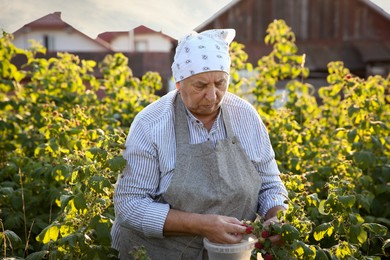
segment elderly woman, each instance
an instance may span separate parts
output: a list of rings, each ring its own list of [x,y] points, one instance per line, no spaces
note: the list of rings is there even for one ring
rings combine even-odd
[[[208,259],[202,242],[203,238],[218,243],[237,243],[241,240],[246,228],[240,224],[242,219],[254,220],[256,213],[274,220],[279,210],[284,210],[286,190],[280,178],[267,130],[255,109],[247,102],[228,92],[230,63],[229,46],[235,35],[234,29],[216,29],[199,33],[193,32],[179,41],[172,67],[176,88],[147,107],[137,115],[129,130],[124,157],[127,161],[127,166],[118,180],[114,197],[116,218],[112,231],[113,247],[120,251],[120,259],[130,259],[129,252],[136,246],[144,246],[151,259]],[[272,237],[272,242],[277,242],[281,237]]]

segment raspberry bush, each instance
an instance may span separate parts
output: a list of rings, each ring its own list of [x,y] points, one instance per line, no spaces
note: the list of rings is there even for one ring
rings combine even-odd
[[[283,247],[268,247],[270,243],[258,244],[257,252],[266,253],[276,259],[379,259],[389,256],[390,241],[388,231],[390,224],[389,200],[390,192],[389,182],[390,178],[390,116],[389,74],[386,78],[378,76],[371,76],[365,79],[352,75],[342,62],[336,61],[328,64],[328,85],[317,89],[304,81],[310,71],[304,66],[305,56],[297,54],[298,49],[294,42],[295,37],[291,29],[282,21],[274,21],[269,27],[265,42],[274,46],[271,53],[259,60],[257,67],[253,68],[253,77],[241,79],[238,72],[245,68],[252,68],[245,63],[246,56],[240,55],[245,61],[235,62],[233,70],[236,76],[233,83],[241,86],[235,93],[245,98],[249,96],[267,125],[283,180],[289,192],[289,210],[281,217],[283,237],[287,238]],[[285,99],[282,108],[275,105],[276,85],[284,85],[284,90],[279,99]],[[258,219],[253,224],[256,236],[262,241],[262,221]],[[243,52],[243,45],[237,45],[236,53]]]
[[[46,51],[37,44],[30,50],[21,50],[12,45],[12,35],[4,34],[0,41],[0,225],[0,255],[4,258],[13,257],[21,259],[117,259],[118,253],[110,247],[111,239],[109,233],[114,217],[112,196],[117,176],[126,163],[121,155],[127,131],[135,115],[151,102],[159,98],[153,93],[162,86],[158,73],[149,72],[140,79],[133,77],[125,56],[121,54],[110,55],[100,62],[82,60],[71,54],[59,52],[55,58],[45,59],[38,55]],[[390,256],[390,238],[388,231],[390,224],[390,148],[390,114],[389,77],[371,76],[365,79],[354,76],[340,61],[329,63],[328,85],[315,88],[304,81],[309,74],[304,55],[299,55],[293,32],[283,21],[275,21],[269,25],[265,42],[273,46],[272,52],[259,60],[255,66],[246,62],[247,55],[243,45],[235,42],[231,44],[232,64],[230,90],[248,100],[255,106],[268,128],[283,181],[288,189],[288,210],[279,216],[282,225],[263,226],[263,219],[259,217],[254,221],[245,223],[248,231],[259,239],[252,256],[263,255],[263,259],[380,259]],[[281,234],[285,242],[282,246],[271,246],[268,237],[274,234]],[[141,259],[149,259],[142,247],[131,254]],[[15,55],[24,56],[25,64],[19,67],[14,64]],[[284,89],[282,97],[278,97],[276,85]],[[93,74],[98,70],[104,77],[98,80]],[[242,70],[252,72],[242,78]],[[282,100],[282,106],[275,104]]]

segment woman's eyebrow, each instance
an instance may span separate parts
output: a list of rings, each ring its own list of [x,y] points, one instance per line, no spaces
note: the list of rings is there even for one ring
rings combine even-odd
[[[198,80],[194,82],[193,81],[193,85],[206,85],[209,83],[207,82],[202,80]]]
[[[191,84],[194,85],[208,85],[209,83],[209,81],[200,79],[199,79],[195,81]],[[213,82],[217,83],[215,84],[220,84],[227,81],[226,80],[225,78],[222,78]]]
[[[217,81],[215,82],[218,83],[222,83],[226,81],[227,80],[223,78]]]

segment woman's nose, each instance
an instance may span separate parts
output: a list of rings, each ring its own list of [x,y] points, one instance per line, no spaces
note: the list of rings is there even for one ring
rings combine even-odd
[[[212,87],[208,89],[207,88],[206,97],[209,100],[216,100],[217,95],[216,94],[216,89],[213,87]]]

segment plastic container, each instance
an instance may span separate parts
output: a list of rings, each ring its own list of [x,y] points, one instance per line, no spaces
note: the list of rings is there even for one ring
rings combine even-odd
[[[207,249],[208,253],[209,260],[250,260],[251,252],[254,248],[255,243],[257,242],[257,238],[254,236],[245,236],[241,242],[236,244],[219,244],[210,242],[207,238],[204,238],[203,241],[205,249]]]

